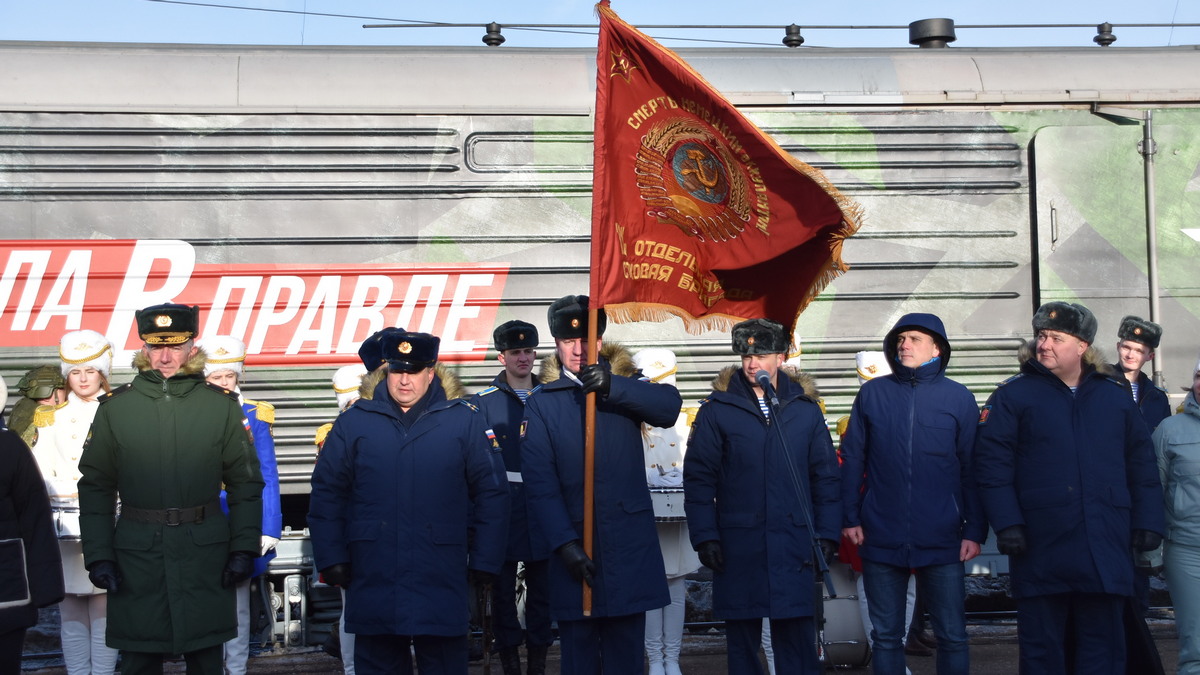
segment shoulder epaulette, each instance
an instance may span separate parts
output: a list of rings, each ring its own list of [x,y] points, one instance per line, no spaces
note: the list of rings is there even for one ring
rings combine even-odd
[[[822,414],[824,415],[826,412],[826,407],[825,402],[823,398],[818,398],[816,401],[819,407]]]
[[[1024,373],[1018,373],[1014,375],[999,383],[997,386],[1004,386],[1024,376]]]
[[[836,424],[836,431],[839,437],[844,436],[848,428],[850,421],[850,416],[847,415],[839,418]]]
[[[39,405],[36,409],[33,416],[33,426],[41,428],[46,428],[53,425],[55,417],[55,412],[58,406],[48,405]]]
[[[465,398],[458,398],[460,399],[455,399],[451,402],[457,402],[468,407],[474,412],[478,412],[479,408],[475,405]]]
[[[708,403],[712,400],[710,397],[706,397],[699,400],[697,409]]]
[[[245,399],[245,403],[252,405],[255,409],[256,415],[259,420],[271,425],[275,424],[275,407],[271,404],[267,402],[248,399]]]
[[[689,427],[693,425],[697,414],[699,409],[698,407],[684,407],[682,410],[686,416],[686,422]]]
[[[317,428],[314,443],[318,446],[323,446],[327,436],[332,429],[333,423],[327,423]]]
[[[132,383],[127,383],[107,393],[99,395],[96,400],[100,403],[103,403],[119,395],[130,391],[133,387]]]
[[[478,392],[477,396],[483,396],[499,391],[499,388],[495,386],[490,386]]]
[[[212,384],[212,383],[205,382],[205,386],[211,390],[231,398],[236,402],[238,401],[238,394],[232,390]]]

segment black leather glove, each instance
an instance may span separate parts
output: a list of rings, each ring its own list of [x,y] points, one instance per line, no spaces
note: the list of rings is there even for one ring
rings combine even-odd
[[[244,551],[231,551],[228,557],[221,576],[222,587],[229,588],[253,576],[255,553]]]
[[[493,586],[497,578],[497,575],[486,571],[474,569],[468,569],[468,576],[470,584],[476,587],[486,587]]]
[[[701,542],[696,549],[700,560],[702,564],[710,569],[714,572],[720,573],[724,572],[724,561],[722,548],[718,540],[710,540],[709,541]]]
[[[95,586],[111,592],[117,590],[123,581],[123,577],[117,565],[114,561],[106,560],[100,560],[92,564],[88,569],[88,576],[91,583]]]
[[[1028,547],[1026,533],[1026,529],[1024,525],[1013,525],[997,533],[997,545],[998,551],[1002,554],[1012,556],[1020,555],[1026,552]]]
[[[579,372],[579,378],[582,383],[582,388],[585,393],[596,392],[602,398],[606,398],[610,392],[612,380],[612,375],[606,368],[599,364],[591,364],[583,367]]]
[[[580,542],[576,540],[563,545],[556,551],[559,556],[576,582],[586,582],[589,586],[593,585],[595,570],[595,564],[586,554]]]
[[[1162,537],[1158,534],[1151,531],[1140,529],[1135,529],[1132,533],[1132,545],[1135,550],[1142,552],[1152,551],[1160,546],[1162,542]]]
[[[838,543],[834,541],[826,539],[819,539],[818,542],[821,552],[825,560],[826,565],[830,565],[836,560],[839,547]]]
[[[321,576],[326,584],[332,586],[338,586],[343,588],[347,588],[351,581],[351,567],[350,563],[339,563],[330,566],[320,571]]]

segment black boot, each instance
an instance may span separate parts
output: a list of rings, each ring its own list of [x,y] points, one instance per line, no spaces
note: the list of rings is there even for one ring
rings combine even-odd
[[[547,645],[531,645],[527,647],[527,675],[545,675],[546,660],[548,649]]]
[[[518,647],[510,647],[499,650],[498,654],[500,662],[504,675],[521,675],[521,667],[520,656]]]

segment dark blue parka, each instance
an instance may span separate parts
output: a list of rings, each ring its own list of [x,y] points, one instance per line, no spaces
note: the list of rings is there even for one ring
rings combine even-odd
[[[522,475],[522,452],[521,447],[525,433],[525,405],[507,381],[506,373],[502,371],[493,381],[491,386],[476,394],[471,400],[480,410],[501,447],[504,466],[511,479]],[[529,520],[525,485],[522,479],[509,482],[510,504],[509,530],[506,561],[538,561],[547,559],[550,552],[540,529]],[[539,390],[536,386],[531,394]]]
[[[1028,552],[1010,558],[1013,597],[1020,598],[1069,592],[1130,595],[1133,589],[1132,530],[1141,529],[1162,534],[1166,531],[1161,488],[1149,432],[1141,414],[1115,373],[1106,365],[1085,355],[1084,372],[1074,395],[1064,382],[1031,357],[1021,365],[1021,373],[998,386],[981,412],[975,447],[975,475],[988,519],[997,532],[1022,523],[1027,529]]]
[[[944,376],[952,353],[941,320],[930,314],[910,314],[901,318],[885,338],[883,348],[893,374],[865,382],[856,397],[846,433],[841,442],[844,527],[863,527],[864,543],[858,550],[864,559],[900,567],[918,567],[957,563],[963,539],[984,543],[988,529],[970,468],[979,411],[974,397],[966,387]],[[915,328],[939,338],[941,357],[914,369],[899,364],[897,334]]]
[[[666,606],[670,600],[650,496],[645,480],[641,423],[660,427],[673,425],[683,404],[678,390],[671,386],[653,383],[639,377],[628,352],[616,344],[603,345],[600,362],[613,370],[612,384],[608,397],[597,404],[595,442],[594,513],[593,558],[596,568],[591,617],[626,616]],[[523,449],[523,473],[533,522],[542,530],[552,551],[573,540],[582,540],[584,477],[584,395],[579,385],[563,375],[556,356],[542,362],[542,389],[527,402],[528,427]],[[551,614],[555,620],[582,620],[582,591],[557,556],[552,554],[549,565]]]
[[[376,386],[371,399],[362,399],[338,416],[319,455],[312,479],[309,525],[316,567],[321,570],[338,563],[351,564],[352,578],[348,588],[345,620],[347,632],[375,635],[465,635],[468,631],[468,567],[496,574],[503,565],[508,511],[508,490],[499,449],[488,440],[483,416],[464,399],[448,400],[442,382],[449,374],[439,368],[427,395],[427,408],[407,430],[387,391],[386,377]]]
[[[1152,380],[1143,373],[1138,372],[1138,394],[1139,398],[1136,403],[1151,434],[1164,419],[1171,416],[1171,408],[1167,392],[1154,384]],[[1122,382],[1132,398],[1132,386],[1127,379],[1121,377]],[[1113,369],[1120,373],[1118,365],[1112,365]]]
[[[813,616],[815,555],[803,508],[812,514],[817,538],[838,541],[842,519],[837,461],[811,378],[797,373],[798,382],[784,376],[794,371],[780,370],[778,378],[779,418],[768,424],[740,367],[729,366],[715,379],[713,392],[701,405],[691,431],[684,471],[685,509],[693,546],[715,539],[721,543],[726,570],[714,574],[713,615],[721,619],[788,618]],[[790,455],[808,504],[802,507],[787,464]],[[784,452],[775,424],[781,424],[787,439],[788,456]]]

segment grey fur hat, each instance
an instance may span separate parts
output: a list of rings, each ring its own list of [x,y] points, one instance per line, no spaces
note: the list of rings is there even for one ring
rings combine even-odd
[[[1035,333],[1044,330],[1052,330],[1069,334],[1092,345],[1098,328],[1097,320],[1090,310],[1080,304],[1055,301],[1044,304],[1038,308],[1032,320],[1032,326]]]

